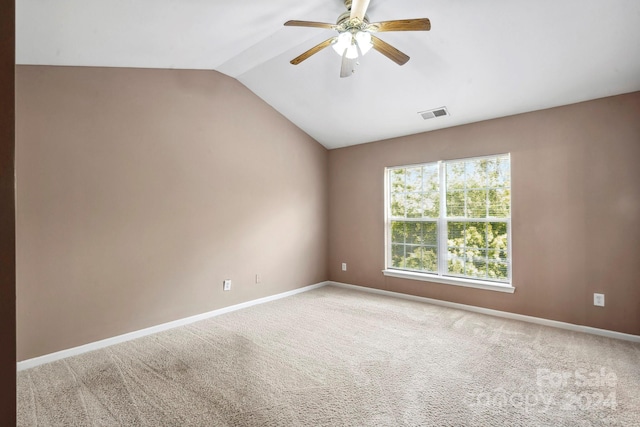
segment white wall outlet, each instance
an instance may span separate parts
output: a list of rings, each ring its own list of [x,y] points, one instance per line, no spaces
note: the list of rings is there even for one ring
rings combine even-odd
[[[604,294],[594,293],[594,306],[600,306],[604,307],[605,305],[605,296]]]
[[[226,291],[230,291],[231,289],[231,280],[224,280],[223,283],[223,290]]]
[[[261,283],[261,276],[258,274],[256,274],[255,277],[255,282],[256,284]]]
[[[342,271],[347,271],[347,263],[342,263]]]

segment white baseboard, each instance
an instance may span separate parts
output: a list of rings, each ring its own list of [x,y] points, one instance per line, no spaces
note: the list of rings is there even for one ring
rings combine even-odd
[[[634,342],[640,342],[640,336],[586,326],[578,325],[536,317],[507,312],[440,300],[406,294],[366,287],[330,281],[328,284],[333,286],[382,295],[422,302],[484,314],[548,326],[568,330],[576,332],[580,332]]]
[[[315,284],[285,292],[274,295],[253,300],[231,306],[192,316],[121,335],[94,342],[34,358],[21,361],[17,363],[17,371],[21,371],[27,369],[40,365],[113,345],[192,323],[256,305],[265,303],[309,291],[330,284],[330,282],[322,282]]]

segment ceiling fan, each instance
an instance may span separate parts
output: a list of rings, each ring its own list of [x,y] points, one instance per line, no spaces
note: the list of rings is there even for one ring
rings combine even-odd
[[[313,47],[290,61],[292,65],[297,65],[328,46],[332,47],[342,58],[340,77],[348,77],[352,75],[360,57],[364,55],[372,48],[398,64],[403,66],[410,57],[372,34],[376,32],[403,31],[429,31],[431,27],[430,20],[425,18],[396,20],[370,23],[366,13],[370,0],[344,0],[347,11],[340,15],[336,24],[309,21],[291,20],[286,22],[284,26],[311,27],[336,30],[338,35],[330,38]]]

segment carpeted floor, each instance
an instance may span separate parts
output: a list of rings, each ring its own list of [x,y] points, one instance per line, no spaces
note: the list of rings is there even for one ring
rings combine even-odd
[[[18,377],[18,426],[439,426],[563,426],[640,426],[640,345],[627,342],[334,287],[324,287],[306,293],[212,318],[201,322],[19,372]]]

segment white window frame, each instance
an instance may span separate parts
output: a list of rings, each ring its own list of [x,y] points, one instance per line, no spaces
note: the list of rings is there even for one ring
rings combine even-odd
[[[512,238],[511,225],[512,207],[510,204],[510,214],[508,218],[494,218],[490,217],[478,219],[473,219],[456,217],[446,218],[446,164],[455,162],[494,158],[504,156],[509,156],[509,168],[511,172],[511,159],[509,153],[448,160],[390,167],[385,168],[384,179],[385,263],[385,268],[382,272],[385,276],[438,283],[496,291],[510,293],[515,292],[512,282]],[[438,234],[438,273],[433,273],[404,270],[390,267],[392,257],[389,178],[390,171],[396,169],[426,165],[438,163],[439,192],[440,202],[440,214],[437,220]],[[442,254],[448,252],[447,235],[447,222],[496,222],[496,220],[507,223],[507,237],[508,253],[507,263],[509,282],[502,282],[476,279],[444,274],[447,270],[447,256]],[[510,189],[512,188],[510,179]]]

